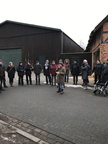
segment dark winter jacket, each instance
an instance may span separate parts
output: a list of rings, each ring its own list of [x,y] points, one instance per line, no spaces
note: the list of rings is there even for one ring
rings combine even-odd
[[[104,82],[108,81],[108,63],[107,63],[105,68],[104,69],[102,73],[102,81]]]
[[[43,70],[44,70],[44,74],[45,76],[49,76],[50,74],[50,66],[45,64]]]
[[[36,64],[34,67],[34,73],[36,74],[40,74],[42,70],[42,68],[41,64]]]
[[[4,70],[1,64],[0,67],[0,77],[3,77],[4,75]]]
[[[96,64],[93,69],[93,72],[97,75],[101,75],[102,74],[102,70],[103,66],[100,62],[99,64]]]
[[[78,76],[80,72],[80,68],[78,63],[73,63],[71,67],[71,74],[74,76]]]
[[[33,69],[32,66],[27,64],[25,69],[27,77],[28,76],[30,76]]]
[[[9,79],[10,78],[14,78],[15,74],[15,67],[12,67],[8,66],[7,69]]]
[[[17,68],[18,76],[23,76],[24,74],[24,66],[23,65],[19,65]]]
[[[90,66],[87,64],[82,64],[81,68],[82,74],[82,79],[88,79],[88,77],[90,74]]]

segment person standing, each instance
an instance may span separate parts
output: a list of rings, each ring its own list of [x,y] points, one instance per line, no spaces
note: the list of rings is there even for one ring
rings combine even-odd
[[[39,84],[40,86],[40,74],[42,70],[42,67],[40,63],[38,62],[40,61],[36,61],[36,63],[34,67],[34,71],[36,78],[36,85]]]
[[[63,94],[64,93],[64,89],[65,77],[66,69],[64,67],[62,62],[59,62],[58,67],[56,71],[57,75],[57,79],[58,89],[57,93]]]
[[[23,77],[24,75],[24,67],[22,63],[23,62],[19,62],[19,64],[17,68],[18,76],[19,77],[18,80],[18,85],[24,85]]]
[[[78,81],[78,77],[80,72],[80,68],[78,63],[76,62],[78,61],[74,61],[71,67],[71,73],[73,77],[73,84],[76,85],[77,85]]]
[[[56,85],[56,71],[57,67],[55,61],[53,59],[51,66],[50,64],[50,68],[51,80],[51,84],[53,87],[53,84]]]
[[[3,84],[4,88],[8,88],[8,86],[6,84],[6,77],[5,73],[6,69],[2,62],[0,63],[2,63],[3,71]]]
[[[83,62],[81,68],[82,74],[83,84],[85,87],[86,90],[87,88],[87,86],[89,82],[88,77],[90,74],[90,66],[87,61],[88,60],[83,60]]]
[[[45,64],[43,69],[45,77],[46,77],[46,84],[48,84],[48,82],[51,86],[51,82],[50,69],[49,60],[46,60]]]
[[[93,73],[94,71],[94,84],[96,84],[97,80],[100,82],[101,82],[101,77],[103,66],[100,61],[101,60],[97,60],[97,61],[92,71]]]
[[[15,74],[15,68],[12,62],[9,62],[9,64],[7,68],[7,70],[9,81],[11,88],[13,85],[13,81]]]
[[[64,65],[66,69],[65,78],[65,82],[67,82],[68,84],[69,78],[70,66],[70,64],[69,59],[65,59],[64,64]]]
[[[2,90],[3,91],[5,90],[2,88],[3,78],[4,74],[4,70],[2,65],[2,61],[0,61],[0,94]]]
[[[32,80],[31,76],[33,68],[29,62],[28,62],[25,68],[26,76],[26,81],[27,85],[28,85],[30,81],[30,85],[32,85]]]
[[[108,58],[106,61],[106,64],[102,72],[102,82],[105,82],[103,83],[108,82]]]

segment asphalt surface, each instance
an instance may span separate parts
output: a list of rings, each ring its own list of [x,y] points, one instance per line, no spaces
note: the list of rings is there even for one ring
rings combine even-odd
[[[58,87],[54,86],[46,85],[42,83],[41,85],[34,85],[17,86],[16,82],[14,87],[10,87],[0,94],[0,111],[4,113],[33,125],[41,129],[56,135],[67,140],[76,144],[108,144],[108,97],[104,97],[100,95],[95,96],[93,93],[92,89],[86,90],[84,90],[81,86],[73,87],[67,87],[65,88],[65,92],[62,96],[56,92]]]

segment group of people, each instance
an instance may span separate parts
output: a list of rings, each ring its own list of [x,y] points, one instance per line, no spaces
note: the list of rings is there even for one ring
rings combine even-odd
[[[25,67],[24,66],[22,62],[19,62],[19,64],[15,70],[15,68],[13,64],[13,62],[9,62],[7,69],[4,66],[1,60],[0,63],[0,93],[3,89],[3,84],[5,88],[6,86],[5,71],[7,71],[9,79],[9,82],[10,86],[13,86],[13,84],[16,70],[18,74],[18,85],[24,85],[24,81],[23,79],[25,74],[26,76],[26,83],[32,85],[32,71],[34,71],[36,80],[35,82],[36,85],[40,85],[40,75],[42,71],[45,76],[47,86],[49,84],[53,86],[54,85],[58,84],[58,91],[56,92],[63,94],[63,93],[65,86],[65,82],[69,83],[69,74],[71,73],[73,77],[73,84],[76,85],[78,84],[78,76],[82,74],[83,84],[85,87],[86,90],[89,82],[88,76],[94,73],[94,84],[98,81],[96,80],[103,81],[108,81],[108,59],[102,64],[98,59],[92,71],[90,67],[90,66],[85,58],[81,66],[76,62],[78,61],[74,61],[70,67],[70,63],[69,59],[65,59],[64,63],[62,59],[60,59],[57,65],[54,59],[51,64],[49,64],[49,60],[46,60],[43,69],[39,61],[36,61],[36,62],[33,68],[29,61]]]

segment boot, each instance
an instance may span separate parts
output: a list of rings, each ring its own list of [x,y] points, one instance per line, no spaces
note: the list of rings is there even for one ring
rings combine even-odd
[[[13,83],[11,83],[11,87],[13,87]]]
[[[86,84],[84,89],[87,90],[88,89],[87,86]]]
[[[61,89],[60,94],[61,94],[65,93],[63,91],[63,89]]]
[[[62,92],[60,90],[60,87],[57,92],[58,93]]]
[[[12,88],[12,83],[10,81],[10,85]]]

